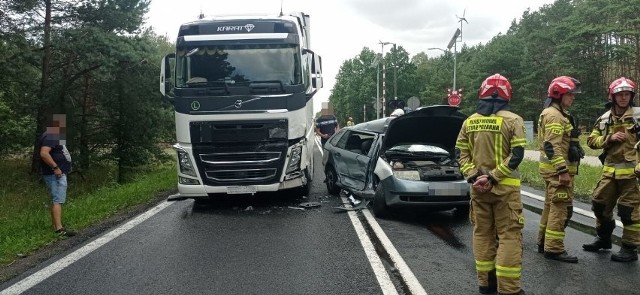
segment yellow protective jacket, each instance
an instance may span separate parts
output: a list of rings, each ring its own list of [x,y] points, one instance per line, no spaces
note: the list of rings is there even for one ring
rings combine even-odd
[[[491,179],[499,184],[511,186],[520,186],[520,177],[517,168],[523,157],[523,150],[527,143],[526,141],[523,121],[521,117],[509,111],[502,110],[487,117],[477,113],[466,119],[459,133],[455,147],[460,150],[459,160],[462,172],[468,182],[473,182],[478,175],[485,174],[489,175]],[[522,147],[522,155],[513,155],[512,150],[517,147]],[[494,188],[493,192],[499,194],[499,188]]]
[[[551,105],[543,110],[539,118],[538,125],[538,136],[540,155],[539,172],[543,178],[549,177],[567,172],[571,175],[577,175],[578,162],[569,162],[568,157],[570,141],[570,134],[573,128],[569,119],[569,114],[562,111],[560,105],[554,101]]]
[[[611,110],[605,113],[597,119],[592,131],[587,140],[587,145],[593,149],[604,149],[606,154],[605,161],[603,167],[603,176],[618,179],[630,179],[635,177],[634,172],[634,168],[636,165],[636,150],[634,147],[638,140],[636,136],[635,127],[639,114],[635,112],[633,108],[630,107],[619,117],[612,114]],[[610,136],[619,131],[626,133],[626,139],[622,142],[609,142]]]

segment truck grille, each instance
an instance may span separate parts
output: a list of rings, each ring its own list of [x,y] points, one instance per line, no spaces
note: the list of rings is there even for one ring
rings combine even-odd
[[[228,181],[261,181],[272,178],[276,175],[277,169],[273,168],[268,168],[266,169],[256,169],[234,170],[221,170],[217,171],[207,172],[207,178],[217,181],[221,182]]]
[[[279,152],[259,152],[257,153],[224,153],[202,154],[200,156],[200,160],[205,163],[217,165],[229,164],[266,163],[277,161],[280,159],[281,153]]]
[[[287,133],[288,127],[288,120],[276,120],[224,121],[208,122],[192,122],[190,126],[191,140],[193,144],[194,157],[204,184],[216,186],[227,185],[252,185],[271,184],[279,182],[282,173],[287,151],[289,146]]]

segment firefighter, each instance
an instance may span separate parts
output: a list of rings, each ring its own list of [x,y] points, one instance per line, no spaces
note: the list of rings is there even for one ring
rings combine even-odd
[[[564,246],[565,229],[573,213],[574,177],[576,175],[580,159],[584,157],[584,152],[579,143],[579,130],[575,123],[574,118],[566,111],[572,104],[575,98],[575,94],[580,93],[580,82],[572,77],[561,76],[552,80],[548,89],[548,96],[538,122],[538,137],[540,144],[540,155],[539,172],[545,181],[546,186],[544,207],[542,212],[538,236],[538,253],[544,253],[545,258],[571,263],[578,263],[578,258],[567,253]]]
[[[509,111],[509,103],[512,98],[511,83],[502,75],[496,74],[485,79],[479,90],[479,102],[476,113],[465,120],[457,138],[456,147],[459,153],[460,167],[467,181],[472,184],[470,208],[470,218],[473,225],[473,247],[480,294],[492,294],[497,291],[501,294],[524,294],[520,284],[522,257],[522,230],[524,226],[524,217],[520,191],[520,179],[517,169],[523,158],[526,144],[523,118]]]
[[[346,125],[346,126],[350,127],[348,126],[354,126],[353,118],[352,117],[348,117]]]
[[[639,126],[635,118],[632,103],[636,90],[635,82],[621,76],[610,84],[608,92],[608,104],[611,108],[596,121],[592,132],[587,140],[587,145],[593,149],[603,149],[603,168],[602,175],[593,192],[592,201],[592,209],[596,218],[596,225],[597,237],[593,243],[582,245],[585,251],[596,252],[602,249],[612,249],[611,235],[616,226],[613,216],[614,207],[617,202],[617,213],[624,225],[621,248],[619,252],[611,255],[611,260],[621,262],[629,262],[638,260],[637,247],[640,243],[640,191],[634,170],[637,163],[637,152],[635,146],[638,141]]]

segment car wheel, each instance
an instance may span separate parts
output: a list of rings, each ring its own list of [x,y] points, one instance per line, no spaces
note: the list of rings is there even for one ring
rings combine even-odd
[[[376,187],[375,192],[372,209],[373,209],[373,212],[376,217],[384,219],[389,217],[390,215],[390,210],[387,205],[382,187],[376,184],[375,182],[374,186]]]
[[[331,195],[338,195],[340,191],[340,187],[337,184],[338,179],[337,178],[337,173],[336,173],[334,168],[330,166],[325,170],[325,172],[326,180],[325,180],[328,193]]]
[[[454,213],[457,217],[461,217],[461,218],[470,216],[469,215],[470,209],[470,205],[460,205],[462,206],[457,206],[454,211]]]

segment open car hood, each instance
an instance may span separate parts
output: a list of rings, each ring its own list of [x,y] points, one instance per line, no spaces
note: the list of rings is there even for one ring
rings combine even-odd
[[[391,120],[386,129],[382,144],[381,151],[383,153],[388,149],[399,144],[422,143],[441,147],[453,155],[457,137],[464,121],[468,117],[460,112],[458,107],[443,105],[436,105],[422,108]]]

